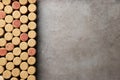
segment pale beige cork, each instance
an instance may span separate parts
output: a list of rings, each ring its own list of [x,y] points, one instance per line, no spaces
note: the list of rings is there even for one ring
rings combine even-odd
[[[6,14],[11,14],[13,10],[12,6],[8,5],[4,7],[4,10]]]
[[[36,3],[36,0],[28,0],[29,3]]]
[[[20,38],[18,37],[13,37],[12,42],[14,45],[18,45],[20,42]]]
[[[27,79],[28,80],[36,80],[36,79],[35,75],[29,75]]]
[[[5,27],[5,31],[10,32],[13,30],[13,25],[11,24],[6,24]]]
[[[6,65],[6,69],[9,70],[15,69],[13,68],[15,67],[13,63],[13,62],[8,62]]]
[[[2,0],[2,3],[5,5],[9,5],[11,2],[11,0]]]
[[[5,70],[3,73],[3,78],[8,79],[11,77],[11,72],[9,70]]]
[[[36,23],[34,22],[29,22],[28,25],[29,29],[33,30],[36,29]]]
[[[28,42],[28,46],[33,47],[36,45],[36,40],[34,39],[29,39]]]
[[[36,70],[37,69],[33,66],[29,66],[28,71],[27,69],[28,73],[29,74],[35,74]]]
[[[15,57],[13,60],[14,65],[20,65],[21,61],[20,57]]]
[[[9,80],[18,80],[18,78],[14,77],[13,77]]]
[[[12,23],[13,19],[13,16],[9,15],[8,14],[5,18],[6,23]]]
[[[27,32],[28,30],[28,26],[26,24],[22,24],[20,27],[20,31],[23,32]]]
[[[0,80],[4,80],[3,76],[0,76]]]
[[[22,79],[26,79],[28,76],[28,75],[27,71],[21,71],[20,76]]]
[[[28,66],[28,63],[27,62],[23,62],[20,64],[20,68],[22,71],[27,70]]]
[[[13,53],[15,56],[19,56],[21,53],[21,49],[18,47],[17,47],[13,49]]]
[[[0,36],[3,36],[4,32],[3,28],[0,28]]]
[[[20,7],[20,11],[22,14],[26,14],[28,10],[26,6],[22,6]]]
[[[17,77],[20,75],[20,69],[18,68],[14,68],[12,71],[12,76]]]
[[[36,31],[32,31],[34,30],[28,32],[28,37],[31,38],[35,38],[36,36]]]
[[[36,14],[32,12],[28,14],[28,18],[31,22],[32,21],[36,20]]]
[[[26,15],[22,15],[20,18],[21,23],[27,23],[28,21],[28,17]]]
[[[13,18],[17,19],[20,18],[21,14],[20,11],[15,10],[12,14]]]
[[[4,38],[0,38],[0,46],[5,46],[6,44],[6,40]]]
[[[1,1],[0,3],[0,9],[1,11],[4,7],[4,5]]]
[[[35,4],[31,4],[28,6],[28,10],[31,12],[35,12],[37,8]]]
[[[17,28],[13,30],[12,33],[14,36],[19,36],[21,32],[19,28],[18,30]]]
[[[10,53],[7,53],[5,57],[8,61],[12,61],[14,57],[14,56],[12,52],[8,52]]]
[[[9,41],[12,40],[13,36],[13,34],[9,32],[7,32],[7,34],[6,32],[4,36],[5,40]]]
[[[2,66],[6,65],[7,61],[6,58],[2,57],[1,59],[0,57],[0,66]]]
[[[0,74],[2,74],[4,70],[4,67],[2,66],[0,66]]]
[[[26,5],[28,1],[29,0],[19,0],[20,4],[22,5]]]
[[[21,50],[25,50],[29,47],[28,46],[27,42],[21,42],[19,46],[21,49]]]
[[[34,57],[29,57],[27,61],[29,65],[34,65],[36,62],[36,58]]]
[[[20,56],[21,60],[27,60],[28,58],[28,53],[26,52],[22,52]]]
[[[1,19],[0,20],[0,27],[4,27],[6,23],[5,20]]]

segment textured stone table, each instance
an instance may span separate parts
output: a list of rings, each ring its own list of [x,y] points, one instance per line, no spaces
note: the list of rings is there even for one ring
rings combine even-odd
[[[120,0],[38,0],[38,12],[39,18],[38,25],[39,23],[38,30],[39,28],[38,43],[39,41],[38,47],[39,51],[38,52],[38,62],[37,64],[39,69],[38,72],[39,79],[37,80],[120,80]]]

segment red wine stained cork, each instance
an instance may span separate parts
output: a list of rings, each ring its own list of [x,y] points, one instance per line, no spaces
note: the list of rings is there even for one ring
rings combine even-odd
[[[8,62],[6,65],[6,69],[9,70],[15,69],[13,68],[15,67],[13,63],[13,62]]]
[[[6,14],[4,11],[0,11],[0,19],[5,18]]]
[[[10,15],[7,15],[5,18],[6,23],[12,23],[13,19],[14,18]]]
[[[34,57],[29,57],[27,61],[29,65],[34,65],[36,62],[36,58]]]
[[[20,11],[22,14],[26,14],[27,12],[28,11],[26,6],[22,6],[20,7]]]
[[[7,5],[11,3],[11,0],[2,0],[2,3],[5,5]]]
[[[12,61],[14,57],[13,53],[10,52],[6,54],[6,58],[8,61]]]
[[[20,42],[20,38],[18,37],[13,37],[12,42],[14,45],[18,45]]]
[[[9,24],[6,24],[5,27],[5,31],[10,32],[13,30],[13,25]]]
[[[12,6],[8,5],[4,7],[4,10],[6,14],[11,14],[13,10]]]
[[[19,28],[21,24],[20,20],[13,20],[12,24],[14,27]]]
[[[28,34],[29,38],[35,38],[36,36],[36,32],[34,31],[29,31]]]
[[[20,36],[20,40],[23,41],[27,41],[28,39],[28,34],[24,33],[23,32]]]
[[[4,27],[6,23],[5,20],[1,19],[0,20],[0,27]],[[1,17],[1,13],[0,15]]]
[[[26,52],[22,52],[20,56],[21,60],[27,60],[28,58],[28,53]]]
[[[12,76],[17,77],[20,75],[20,69],[18,68],[14,68],[12,71]]]
[[[26,24],[22,24],[20,27],[20,31],[23,32],[27,32],[28,30],[28,26]]]
[[[22,62],[20,65],[20,69],[23,71],[28,69],[28,63],[26,62]]]
[[[0,57],[0,66],[2,66],[6,65],[7,61],[6,58],[2,57],[1,59]]]
[[[2,66],[0,66],[0,74],[2,74],[4,70],[4,67]],[[1,79],[0,78],[0,80],[1,80]]]
[[[21,23],[27,23],[28,21],[28,17],[26,15],[22,15],[20,18]]]
[[[27,71],[21,71],[20,76],[22,79],[26,79],[28,76],[28,75]]]
[[[11,72],[9,70],[5,70],[3,73],[3,78],[8,79],[11,77]]]
[[[27,79],[28,80],[36,80],[36,77],[33,75],[29,75]]]
[[[35,12],[36,10],[37,9],[35,4],[31,4],[28,6],[28,10],[31,12]]]
[[[13,77],[9,80],[18,80],[18,78],[14,77]]]
[[[28,0],[29,3],[36,3],[36,0]]]
[[[0,3],[0,9],[1,11],[4,7],[3,3],[1,1]]]
[[[28,14],[28,18],[31,22],[32,21],[36,20],[36,14],[32,12]]]
[[[20,7],[20,3],[18,1],[14,1],[12,4],[12,8],[15,9],[19,9]]]
[[[13,53],[15,56],[19,56],[21,53],[21,49],[18,47],[17,47],[13,49]]]
[[[5,46],[6,44],[6,40],[4,38],[0,38],[0,46]]]
[[[36,54],[36,49],[34,48],[29,48],[28,51],[28,55],[33,56]]]
[[[0,48],[0,56],[5,56],[7,54],[7,50],[4,48]]]
[[[36,70],[37,69],[33,66],[29,66],[28,71],[27,69],[28,73],[29,74],[35,74]]]
[[[28,1],[29,0],[19,0],[20,4],[22,5],[26,5]]]
[[[15,10],[12,14],[13,18],[17,19],[20,18],[21,14],[19,11]]]
[[[28,46],[27,42],[21,42],[19,46],[21,49],[21,50],[25,50],[29,47]]]
[[[14,48],[14,44],[12,43],[7,43],[5,46],[5,47],[7,50],[8,51],[12,51]]]
[[[21,32],[19,28],[18,30],[17,28],[13,30],[12,33],[14,36],[19,36]]]
[[[0,28],[0,36],[3,36],[4,32],[3,28]]]
[[[33,30],[36,29],[36,23],[34,22],[29,22],[28,25],[29,29]]]
[[[18,57],[15,57],[13,60],[14,65],[20,65],[21,61],[22,60]]]
[[[13,36],[13,34],[8,32],[7,34],[6,32],[4,36],[5,40],[9,41],[12,40]]]
[[[33,47],[36,45],[36,40],[34,39],[29,39],[28,42],[28,46]]]

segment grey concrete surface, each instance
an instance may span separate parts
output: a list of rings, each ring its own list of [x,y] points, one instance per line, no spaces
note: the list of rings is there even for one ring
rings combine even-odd
[[[39,29],[38,36],[38,43],[39,41],[38,47],[39,51],[37,56],[38,60],[37,64],[39,69],[38,68],[38,72],[37,76],[39,77],[38,80],[120,80],[120,0],[38,0],[38,17],[39,15],[38,24],[39,24],[38,29]]]

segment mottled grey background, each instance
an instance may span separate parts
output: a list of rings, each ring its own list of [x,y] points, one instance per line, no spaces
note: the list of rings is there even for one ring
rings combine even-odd
[[[120,80],[120,0],[38,0],[38,29],[38,34],[37,41],[38,39],[38,44],[37,49],[38,47],[37,62],[38,70],[37,72],[38,80]]]

